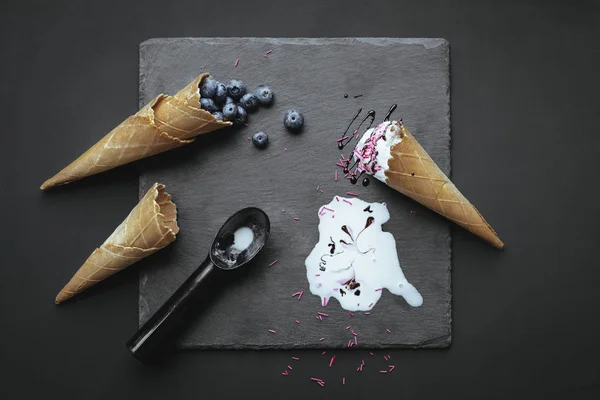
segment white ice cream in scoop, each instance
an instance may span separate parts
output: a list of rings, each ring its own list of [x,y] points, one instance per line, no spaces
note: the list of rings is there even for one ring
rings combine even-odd
[[[368,203],[357,198],[344,198],[336,195],[330,203],[319,209],[319,241],[305,261],[306,270],[311,293],[320,297],[322,305],[326,306],[332,296],[336,298],[344,309],[351,311],[367,311],[372,309],[380,298],[383,289],[387,289],[394,294],[402,296],[408,304],[414,307],[422,306],[423,300],[421,294],[408,282],[403,273],[398,259],[395,240],[392,233],[382,231],[382,226],[391,216],[383,203]]]
[[[388,168],[388,162],[391,157],[391,148],[402,140],[400,134],[402,126],[402,122],[398,121],[386,121],[377,126],[366,131],[355,147],[353,154],[354,160],[358,161],[356,175],[364,172],[372,175],[379,180],[385,183],[386,179],[385,172]]]
[[[240,253],[248,248],[252,243],[254,239],[254,234],[251,228],[247,227],[241,227],[234,232],[234,241],[231,247],[231,251],[236,253]]]

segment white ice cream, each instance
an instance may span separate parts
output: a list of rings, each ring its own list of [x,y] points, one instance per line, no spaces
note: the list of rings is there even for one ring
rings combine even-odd
[[[403,273],[398,259],[395,240],[391,233],[382,231],[382,226],[391,216],[383,203],[368,203],[357,198],[345,198],[337,196],[319,210],[319,241],[305,261],[306,270],[311,293],[320,297],[323,306],[327,305],[331,297],[336,298],[344,309],[352,311],[367,311],[373,308],[382,295],[382,289],[387,289],[394,294],[403,296],[407,303],[414,307],[422,306],[423,298],[412,284],[408,282]]]
[[[388,168],[388,162],[391,157],[391,148],[402,140],[400,134],[403,124],[399,121],[386,121],[379,125],[366,131],[356,146],[353,154],[355,160],[359,161],[358,168],[359,172],[365,171],[367,173],[372,175],[379,180],[385,183],[386,179],[385,172]]]
[[[251,228],[247,227],[241,227],[235,231],[234,236],[234,241],[231,247],[231,252],[241,253],[243,251],[248,248],[254,239],[254,234]]]

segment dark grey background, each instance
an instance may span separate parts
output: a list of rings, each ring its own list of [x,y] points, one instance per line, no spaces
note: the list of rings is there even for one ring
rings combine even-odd
[[[1,92],[0,179],[4,215],[1,234],[0,311],[3,319],[0,340],[1,373],[0,396],[11,399],[49,397],[76,398],[238,398],[255,394],[268,398],[312,398],[386,396],[418,398],[597,398],[600,393],[598,336],[600,328],[598,317],[600,272],[595,250],[599,239],[597,174],[600,143],[597,120],[600,5],[591,1],[421,1],[417,2],[305,1],[203,3],[199,1],[147,2],[48,2],[10,1],[0,5]],[[341,354],[332,370],[317,351],[296,352],[302,359],[288,378],[278,374],[289,362],[290,352],[187,352],[166,367],[146,368],[138,364],[124,349],[124,342],[137,328],[137,267],[132,268],[63,307],[52,304],[57,292],[94,247],[103,241],[137,201],[137,165],[125,167],[51,193],[42,193],[36,188],[68,159],[91,145],[118,120],[137,109],[137,45],[150,37],[207,36],[348,36],[445,37],[451,43],[453,179],[480,207],[508,244],[501,254],[463,230],[453,229],[453,344],[449,350],[392,351],[395,373],[384,377],[371,368],[357,375],[355,361]],[[310,374],[332,381],[323,389],[300,377]],[[344,388],[335,381],[343,372],[350,380]]]
[[[353,336],[345,327],[349,324],[358,335],[359,348],[422,347],[447,347],[451,342],[450,222],[378,182],[366,187],[351,184],[348,180],[333,181],[334,165],[341,155],[336,142],[359,107],[364,111],[349,131],[353,132],[369,109],[376,110],[376,123],[382,122],[392,103],[399,106],[392,118],[404,120],[410,130],[446,174],[450,168],[449,46],[445,39],[344,38],[328,39],[216,38],[149,39],[140,46],[140,105],[144,105],[162,92],[174,93],[204,70],[226,82],[229,76],[244,80],[251,90],[259,84],[268,84],[276,93],[276,103],[249,116],[248,127],[220,131],[198,137],[195,143],[177,152],[169,152],[144,161],[140,167],[140,197],[155,181],[165,184],[178,208],[178,221],[181,231],[176,242],[158,256],[148,259],[140,274],[139,320],[145,323],[203,260],[221,224],[241,207],[258,206],[270,216],[272,234],[266,247],[258,255],[252,272],[224,288],[179,342],[186,348],[232,348],[253,349],[345,348]],[[386,290],[369,317],[360,312],[351,318],[334,298],[324,310],[320,298],[309,293],[304,261],[319,239],[317,210],[336,195],[347,197],[346,191],[356,192],[366,202],[386,202],[391,218],[383,227],[394,235],[403,273],[425,298],[422,307],[411,308],[402,297],[393,295]],[[292,107],[302,111],[306,121],[301,134],[290,134],[282,124],[283,114]],[[246,138],[261,129],[269,134],[269,147],[259,151]],[[301,289],[307,291],[301,302],[290,296]],[[325,312],[331,317],[318,322],[316,312]],[[266,60],[262,55],[269,49],[274,50]],[[343,151],[348,156],[355,141]],[[267,266],[275,259],[280,260],[273,268]],[[365,354],[354,355],[357,363]]]

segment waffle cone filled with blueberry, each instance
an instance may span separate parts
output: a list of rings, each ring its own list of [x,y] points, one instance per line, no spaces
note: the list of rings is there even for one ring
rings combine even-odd
[[[69,183],[147,157],[191,143],[195,136],[220,129],[232,125],[232,123],[212,114],[201,106],[201,88],[205,80],[212,79],[207,72],[201,75],[173,96],[160,94],[135,114],[129,117],[78,158],[54,176],[43,183],[41,187],[42,190]]]
[[[400,121],[387,121],[367,131],[354,150],[353,157],[358,163],[355,175],[364,172],[372,175],[389,186],[466,229],[487,241],[497,248],[503,248],[504,244],[493,229],[479,212],[440,169],[428,154]]]

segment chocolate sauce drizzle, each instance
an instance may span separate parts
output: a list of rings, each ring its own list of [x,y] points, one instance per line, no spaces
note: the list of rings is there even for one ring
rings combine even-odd
[[[393,104],[390,108],[384,119],[384,122],[389,120],[390,117],[392,113],[396,110],[397,106],[397,104]]]
[[[354,138],[358,138],[360,129],[364,122],[369,118],[371,118],[370,122],[367,128],[367,131],[371,127],[374,121],[376,112],[373,110],[368,111],[367,115],[364,117],[358,126],[353,132],[353,134],[348,136],[347,133],[354,122],[358,117],[362,111],[362,108],[360,108],[356,115],[353,117],[348,126],[340,138],[349,137],[348,138],[338,142],[338,149],[343,150],[346,145]]]

